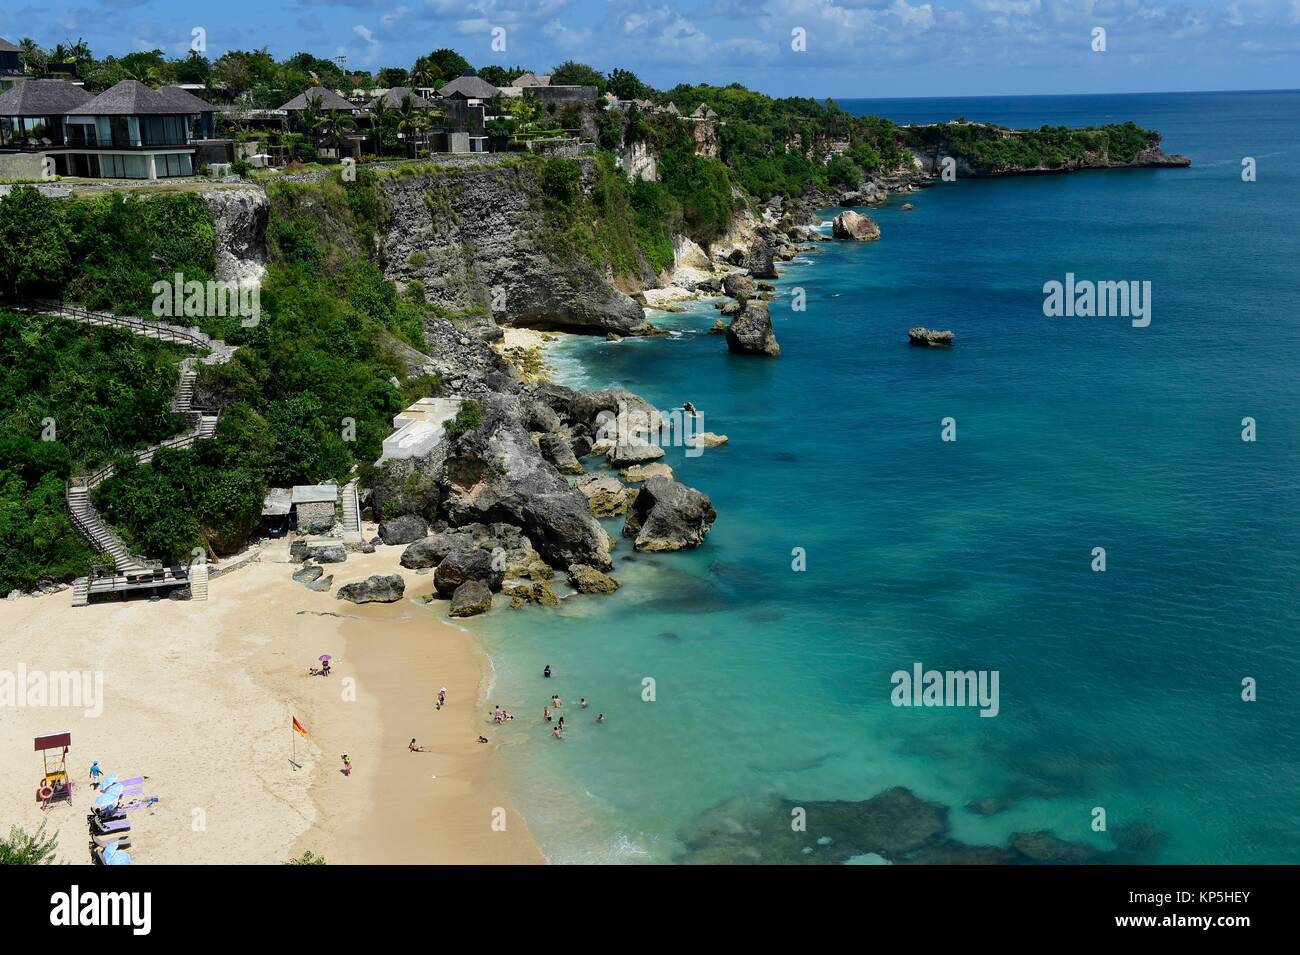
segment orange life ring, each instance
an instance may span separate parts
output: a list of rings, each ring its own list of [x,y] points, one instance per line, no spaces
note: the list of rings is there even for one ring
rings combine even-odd
[[[54,794],[54,789],[48,785],[44,785],[39,791],[39,795],[42,800],[48,800],[52,798]]]

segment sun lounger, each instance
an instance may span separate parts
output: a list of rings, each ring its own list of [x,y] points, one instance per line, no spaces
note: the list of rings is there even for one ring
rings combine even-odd
[[[92,843],[91,847],[92,857],[94,864],[107,865],[132,865],[131,855],[121,849],[119,842],[113,842],[106,846],[101,847]]]
[[[130,831],[131,827],[130,822],[124,818],[105,820],[98,818],[91,818],[89,822],[89,828],[91,835],[98,836],[111,835],[115,833],[125,833]]]

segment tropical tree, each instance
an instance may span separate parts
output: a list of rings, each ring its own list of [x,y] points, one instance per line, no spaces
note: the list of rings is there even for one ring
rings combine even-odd
[[[411,95],[406,95],[397,109],[397,128],[406,143],[410,158],[414,158],[416,154],[416,141],[419,133],[428,128],[429,124],[428,119],[423,110],[417,107]]]
[[[43,49],[31,37],[20,39],[20,59],[29,72],[42,73],[46,70],[49,60],[49,54]]]
[[[35,833],[29,833],[15,825],[11,829],[8,838],[0,838],[0,865],[45,865],[52,864],[57,853],[58,834],[46,836],[46,824],[43,820]]]

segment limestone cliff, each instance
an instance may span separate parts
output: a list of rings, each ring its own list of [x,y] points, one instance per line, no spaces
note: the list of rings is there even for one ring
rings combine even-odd
[[[546,224],[541,187],[535,165],[510,161],[453,168],[445,167],[384,179],[381,186],[387,212],[376,247],[385,276],[403,288],[419,282],[426,300],[452,314],[481,316],[468,327],[481,338],[499,337],[499,324],[605,334],[634,335],[650,331],[641,306],[620,291],[580,252],[554,240]]]

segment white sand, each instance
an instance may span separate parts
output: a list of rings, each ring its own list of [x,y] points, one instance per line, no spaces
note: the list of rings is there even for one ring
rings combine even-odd
[[[72,608],[69,593],[0,602],[1,671],[87,671],[102,674],[103,712],[97,717],[71,707],[30,706],[0,709],[0,804],[6,824],[34,830],[42,821],[59,834],[59,861],[89,862],[86,816],[94,795],[86,776],[91,760],[122,776],[146,775],[145,794],[160,797],[156,806],[132,813],[132,855],[137,863],[278,863],[309,849],[333,862],[542,861],[521,820],[511,811],[496,782],[491,747],[478,744],[485,659],[471,636],[442,622],[442,604],[424,609],[409,601],[358,606],[291,581],[286,543],[278,542],[256,563],[210,582],[210,600],[113,603]],[[78,786],[74,806],[59,802],[42,812],[35,795],[42,769],[33,737],[64,731],[73,734],[68,766]],[[432,579],[397,567],[401,547],[380,547],[374,555],[352,554],[344,564],[326,566],[337,586],[376,573],[402,572],[409,596],[432,592]],[[331,678],[308,677],[305,670],[324,652],[335,656]],[[311,738],[294,740],[289,721],[294,714],[307,726]],[[508,814],[506,833],[490,827],[496,806]],[[435,753],[414,755],[405,748],[412,735]],[[449,707],[435,713],[436,690],[449,687]],[[343,751],[354,758],[353,776],[339,774]]]

